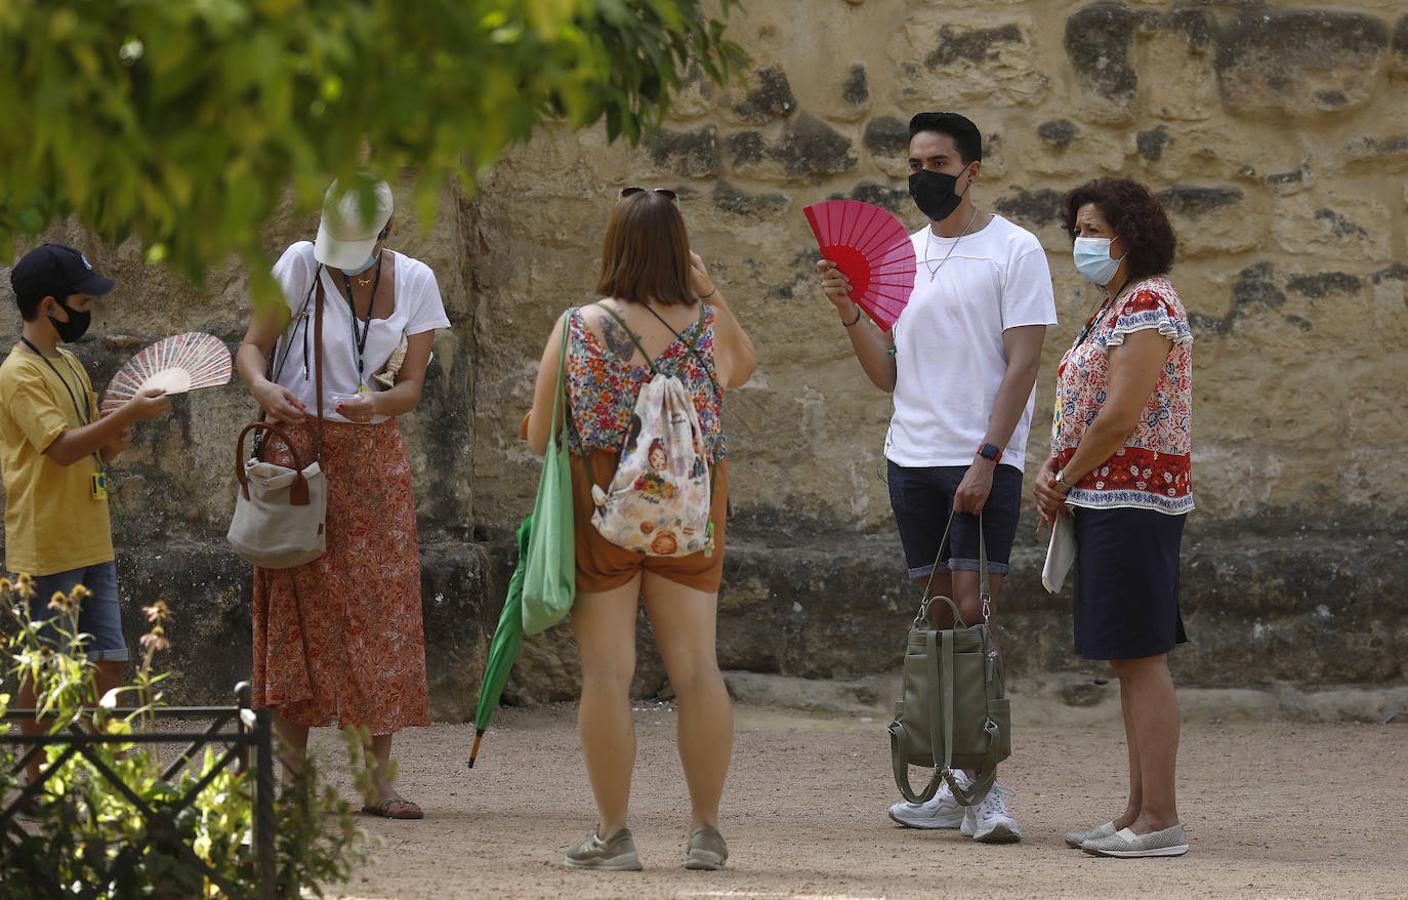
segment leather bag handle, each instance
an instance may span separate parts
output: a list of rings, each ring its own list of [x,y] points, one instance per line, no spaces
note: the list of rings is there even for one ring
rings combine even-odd
[[[270,433],[284,441],[294,459],[295,475],[290,491],[290,505],[306,505],[310,502],[309,489],[303,471],[305,467],[296,447],[284,430],[266,422],[255,422],[246,425],[239,435],[236,450],[236,472],[243,496],[247,500],[251,499],[245,466],[244,446],[246,436],[254,431]]]
[[[981,512],[978,517],[980,580],[980,597],[983,603],[985,619],[991,596],[990,574]],[[957,511],[955,510],[950,516],[941,539],[933,567],[923,592],[920,616],[924,615],[931,600],[936,599],[930,596],[933,580],[937,574],[944,548],[947,543]],[[955,610],[955,624],[964,622],[950,598],[943,597]]]

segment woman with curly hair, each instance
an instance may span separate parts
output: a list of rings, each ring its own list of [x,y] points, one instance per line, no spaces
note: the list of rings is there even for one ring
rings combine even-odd
[[[1172,264],[1177,241],[1160,204],[1143,185],[1128,180],[1098,179],[1075,189],[1064,199],[1064,225],[1074,241],[1074,264],[1084,279],[1103,288],[1102,298],[1059,364],[1051,455],[1036,478],[1035,497],[1042,524],[1055,527],[1058,517],[1070,516],[1075,542],[1073,618],[1076,650],[1086,659],[1109,660],[1119,680],[1130,767],[1130,787],[1126,810],[1104,826],[1066,835],[1067,844],[1092,854],[1115,857],[1179,856],[1189,850],[1175,802],[1175,771],[1179,732],[1178,701],[1166,658],[1175,645],[1186,641],[1178,600],[1180,542],[1186,516],[1193,507],[1190,465],[1192,339],[1187,314],[1167,274]]]

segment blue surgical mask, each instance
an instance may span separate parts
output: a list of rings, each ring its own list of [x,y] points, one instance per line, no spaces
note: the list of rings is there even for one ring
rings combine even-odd
[[[372,267],[379,260],[379,253],[373,253],[364,264],[354,268],[343,269],[344,274],[351,276],[359,275]]]
[[[1074,241],[1073,253],[1075,269],[1088,282],[1102,286],[1107,285],[1115,275],[1124,257],[1115,260],[1110,257],[1111,238],[1077,237]]]

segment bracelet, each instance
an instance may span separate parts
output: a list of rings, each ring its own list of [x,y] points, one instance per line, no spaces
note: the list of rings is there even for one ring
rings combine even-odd
[[[850,322],[843,322],[843,327],[849,328],[860,322],[862,315],[862,310],[857,303],[857,310],[856,317]]]

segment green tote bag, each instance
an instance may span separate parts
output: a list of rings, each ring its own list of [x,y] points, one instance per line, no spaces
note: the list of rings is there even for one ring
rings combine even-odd
[[[550,435],[532,516],[533,525],[527,551],[522,608],[523,631],[527,635],[537,634],[560,622],[569,612],[575,596],[575,549],[572,487],[564,405],[565,389],[564,381],[566,356],[568,351],[568,325],[564,320],[552,420],[556,424],[561,411],[561,423]]]

